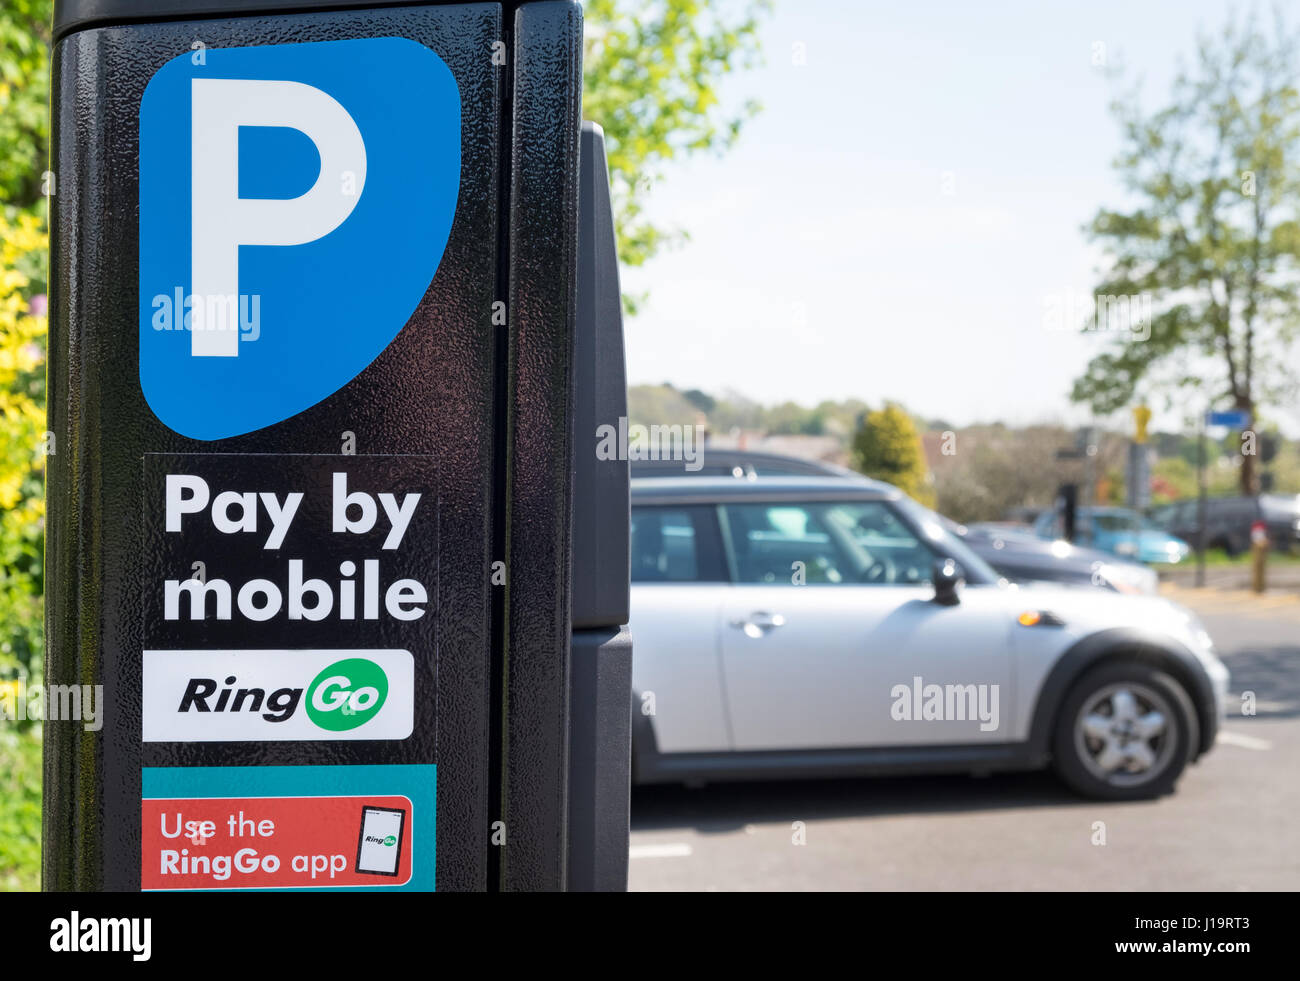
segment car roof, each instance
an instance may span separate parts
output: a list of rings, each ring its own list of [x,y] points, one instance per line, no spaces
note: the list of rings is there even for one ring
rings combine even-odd
[[[902,492],[892,485],[862,477],[853,479],[836,477],[804,476],[760,477],[750,479],[731,477],[640,477],[631,479],[631,497],[634,504],[665,503],[707,503],[752,500],[787,501],[870,500],[891,500],[902,496]]]
[[[722,448],[706,445],[703,449],[703,453],[706,457],[763,462],[793,463],[807,466],[811,469],[826,468],[830,466],[823,461],[809,459],[769,451]],[[645,463],[679,463],[682,461],[648,459],[634,462]]]
[[[706,446],[703,451],[704,465],[730,467],[745,465],[758,468],[785,471],[779,476],[823,476],[852,477],[859,476],[854,471],[828,462],[772,452],[732,449],[722,449]],[[692,476],[685,468],[685,462],[678,459],[647,459],[630,461],[630,468],[633,476],[658,476],[670,473],[683,476]]]

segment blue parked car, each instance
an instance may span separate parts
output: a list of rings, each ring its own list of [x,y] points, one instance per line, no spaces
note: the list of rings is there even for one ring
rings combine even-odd
[[[1150,520],[1133,510],[1115,507],[1088,507],[1077,510],[1077,544],[1084,545],[1128,559],[1149,563],[1177,563],[1187,558],[1191,551],[1188,543],[1170,534]],[[1046,511],[1035,523],[1035,533],[1041,538],[1054,540],[1064,537],[1063,516],[1059,511]]]

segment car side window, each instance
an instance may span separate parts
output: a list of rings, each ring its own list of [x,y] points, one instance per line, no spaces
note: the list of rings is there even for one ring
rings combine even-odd
[[[724,507],[725,521],[734,558],[737,581],[744,583],[781,584],[796,584],[801,578],[808,583],[839,583],[855,579],[850,561],[808,507],[797,504],[766,503],[762,504],[729,504]]]
[[[860,502],[852,504],[833,505],[826,510],[826,517],[832,526],[842,527],[852,536],[853,542],[865,552],[867,566],[859,577],[862,582],[884,585],[915,585],[930,582],[936,554],[915,535],[891,506],[883,502]]]
[[[722,509],[738,582],[776,585],[917,584],[928,580],[935,556],[884,502],[728,504]]]
[[[631,511],[630,576],[632,582],[724,582],[727,578],[714,508],[700,506],[682,507],[635,506]]]

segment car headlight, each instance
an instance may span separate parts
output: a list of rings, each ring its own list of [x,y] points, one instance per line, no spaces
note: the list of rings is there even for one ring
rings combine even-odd
[[[1184,620],[1187,629],[1201,651],[1206,653],[1213,654],[1215,650],[1213,639],[1203,623],[1197,615],[1187,608],[1179,606],[1178,608]]]
[[[1110,584],[1119,592],[1132,595],[1156,595],[1158,579],[1154,571],[1145,567],[1127,563],[1116,564],[1106,563],[1097,567],[1096,574]]]

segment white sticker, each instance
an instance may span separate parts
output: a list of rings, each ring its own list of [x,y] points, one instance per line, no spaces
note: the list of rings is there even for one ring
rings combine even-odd
[[[306,740],[400,740],[412,735],[414,708],[414,659],[408,650],[147,650],[143,652],[143,741],[149,742],[299,741]]]

